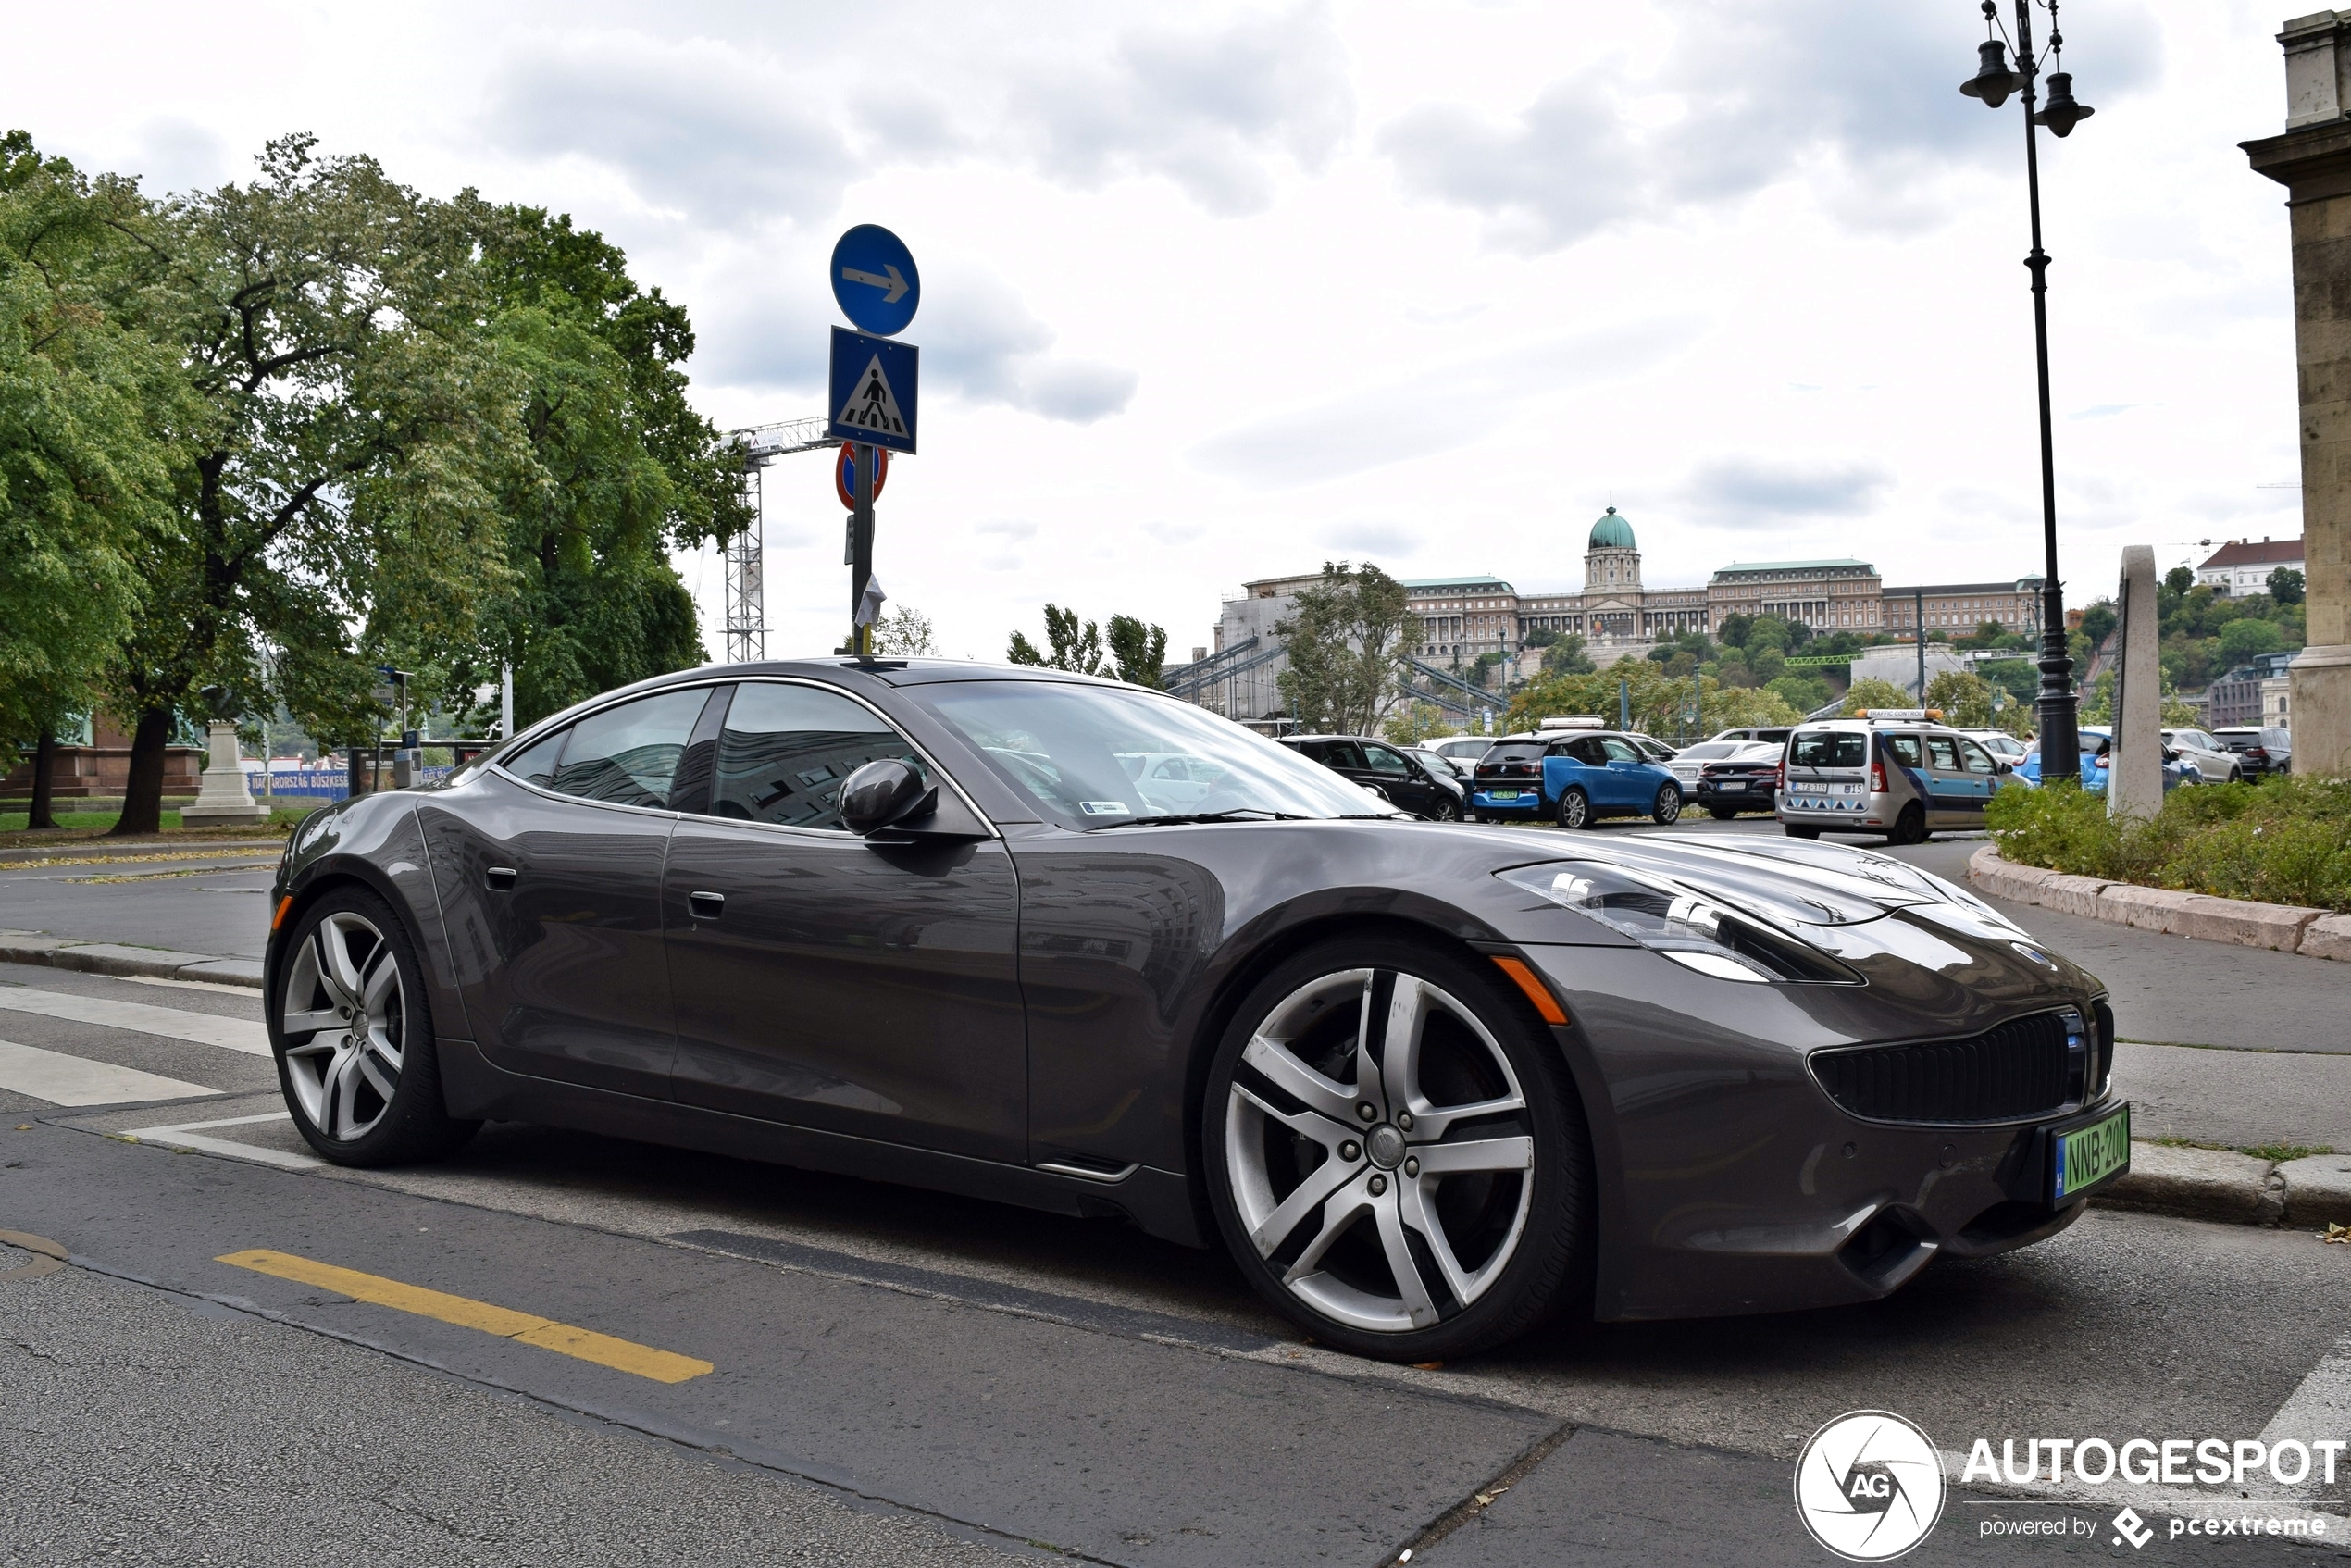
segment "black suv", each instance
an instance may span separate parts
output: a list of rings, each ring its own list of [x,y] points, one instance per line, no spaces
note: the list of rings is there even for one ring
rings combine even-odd
[[[1356,783],[1375,790],[1401,809],[1436,821],[1458,821],[1463,817],[1467,792],[1459,779],[1438,777],[1427,765],[1387,741],[1366,737],[1313,735],[1280,737],[1280,743],[1328,766]]]
[[[2244,727],[2219,728],[2210,732],[2230,753],[2236,754],[2245,774],[2250,778],[2290,771],[2291,745],[2290,732],[2282,727]]]

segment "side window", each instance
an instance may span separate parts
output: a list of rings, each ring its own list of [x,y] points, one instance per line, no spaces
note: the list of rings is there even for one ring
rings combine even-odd
[[[1918,737],[1911,735],[1887,735],[1881,737],[1882,743],[1888,754],[1900,765],[1916,768],[1924,766],[1923,756]]]
[[[536,786],[548,787],[552,785],[559,754],[570,732],[565,728],[537,741],[509,758],[502,759],[499,765],[506,771]]]
[[[1342,740],[1328,742],[1325,762],[1333,768],[1346,770],[1364,770],[1365,765],[1362,751],[1355,741]]]
[[[902,757],[928,775],[911,745],[862,705],[839,693],[819,688],[748,680],[738,686],[720,737],[710,813],[721,817],[818,828],[841,829],[837,802],[842,781],[864,764],[883,757]]]
[[[1294,749],[1311,760],[1319,763],[1327,763],[1327,753],[1324,743],[1312,741],[1296,743]]]
[[[1994,770],[1992,760],[1984,748],[1972,740],[1963,738],[1958,742],[1965,771],[1980,774],[1991,774]]]
[[[1602,737],[1599,742],[1609,761],[1618,760],[1636,762],[1644,760],[1639,751],[1627,741],[1614,737]]]
[[[1410,773],[1409,765],[1400,754],[1384,746],[1367,745],[1363,749],[1369,770],[1382,775],[1401,778],[1408,777]]]
[[[710,693],[706,688],[660,693],[622,703],[575,723],[550,788],[585,799],[665,809],[675,774],[696,721]]]
[[[1947,772],[1960,771],[1953,738],[1946,736],[1928,736],[1925,741],[1934,770]]]
[[[1571,741],[1565,749],[1565,753],[1574,762],[1586,766],[1604,766],[1607,759],[1597,739],[1586,737]]]

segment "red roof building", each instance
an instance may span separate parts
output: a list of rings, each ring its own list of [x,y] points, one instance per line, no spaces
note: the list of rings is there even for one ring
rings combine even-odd
[[[2305,571],[2304,543],[2300,535],[2283,540],[2228,541],[2196,570],[2196,581],[2235,597],[2267,592],[2270,574],[2280,566]]]

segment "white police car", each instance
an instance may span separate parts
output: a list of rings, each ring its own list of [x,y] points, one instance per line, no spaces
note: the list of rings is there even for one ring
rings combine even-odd
[[[2012,770],[2012,764],[1996,757],[1977,740],[1942,723],[1940,710],[1862,710],[1857,716],[1801,724],[1789,734],[1776,802],[1778,818],[1789,836],[1811,839],[1825,831],[1883,835],[1893,843],[1920,843],[1934,830],[1980,828],[1985,807]]]

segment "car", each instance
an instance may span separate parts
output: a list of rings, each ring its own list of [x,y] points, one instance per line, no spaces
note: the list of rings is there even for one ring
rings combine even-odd
[[[1399,807],[1433,821],[1460,821],[1465,815],[1468,789],[1447,768],[1415,759],[1405,750],[1372,737],[1293,735],[1281,738],[1279,743],[1321,764]]]
[[[1977,740],[1996,759],[2009,762],[2012,766],[2022,760],[2030,749],[2026,742],[2002,730],[1988,728],[1961,728],[1959,732]]]
[[[1473,768],[1493,744],[1493,736],[1458,735],[1424,741],[1423,748],[1444,755],[1449,760],[1466,764]]]
[[[1718,732],[1710,739],[1716,740],[1728,740],[1785,742],[1792,732],[1792,726],[1760,726],[1728,728]]]
[[[1648,815],[1662,827],[1679,820],[1685,792],[1671,772],[1647,758],[1629,733],[1574,728],[1503,737],[1479,763],[1471,785],[1470,807],[1477,821],[1550,820],[1568,829],[1589,828],[1607,816]]]
[[[1775,811],[1775,794],[1785,747],[1773,742],[1739,742],[1731,755],[1703,763],[1692,797],[1696,804],[1718,821],[1728,821],[1744,813]]]
[[[2169,754],[2183,765],[2188,776],[2183,781],[2190,783],[2240,782],[2246,771],[2240,757],[2216,737],[2197,728],[2181,728],[2161,729],[2160,736]]]
[[[1679,751],[1664,765],[1682,786],[1686,796],[1694,793],[1703,763],[1731,755],[1751,742],[1740,740],[1710,740],[1697,742]]]
[[[1922,843],[1935,828],[1980,829],[1990,800],[2013,771],[2011,765],[1994,759],[1979,741],[1940,723],[1934,710],[1872,710],[1855,717],[1810,722],[1796,728],[1787,743],[1783,776],[1774,804],[1787,836],[1816,840],[1822,831],[1883,833],[1891,843]]]
[[[2089,793],[2104,793],[2108,779],[2114,745],[2110,731],[2103,727],[2083,727],[2077,733],[2080,749],[2079,776],[2081,787]],[[2189,768],[2177,752],[2166,747],[2162,767],[2163,788],[2166,794],[2184,782],[2191,782]],[[2036,741],[2012,774],[2013,780],[2030,787],[2039,787],[2042,781],[2040,751]]]
[[[2291,737],[2289,729],[2274,726],[2221,728],[2208,732],[2234,755],[2247,777],[2258,778],[2271,773],[2291,772]]]
[[[1661,834],[1550,839],[1405,818],[1293,750],[1166,694],[1064,672],[923,659],[811,659],[697,668],[621,688],[541,721],[443,782],[331,803],[298,826],[272,878],[263,995],[270,1048],[296,1133],[332,1165],[378,1168],[445,1157],[487,1122],[539,1124],[1007,1202],[1229,1251],[1252,1288],[1315,1344],[1403,1363],[1465,1357],[1564,1317],[1632,1321],[1845,1306],[1889,1296],[1934,1258],[2000,1254],[2062,1232],[2127,1164],[2129,1108],[2111,1089],[2112,1009],[2099,982],[1962,890],[1892,859],[1836,845]],[[1165,800],[1122,759],[1183,755],[1215,784],[1198,799]]]

